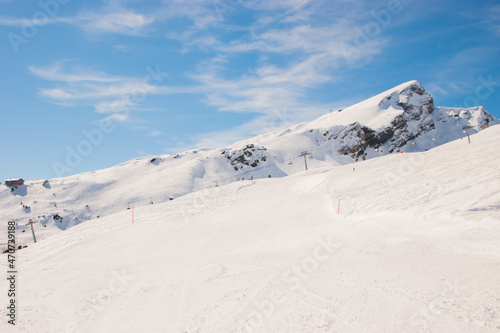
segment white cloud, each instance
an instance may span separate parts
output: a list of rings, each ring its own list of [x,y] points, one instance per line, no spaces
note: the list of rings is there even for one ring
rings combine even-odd
[[[272,112],[274,109],[283,107],[287,105],[302,105],[299,99],[302,95],[304,89],[331,79],[328,75],[320,73],[321,57],[314,56],[287,68],[279,68],[270,64],[257,69],[255,75],[232,79],[222,79],[217,70],[205,72],[192,77],[201,83],[206,94],[206,102],[222,111],[245,112],[257,112],[265,114]]]
[[[77,101],[80,105],[84,104],[93,105],[96,113],[103,114],[110,114],[106,119],[122,122],[131,121],[130,112],[135,111],[154,111],[150,109],[139,108],[140,103],[150,94],[167,94],[181,89],[157,85],[148,75],[146,69],[144,78],[113,76],[106,73],[76,66],[67,61],[61,61],[51,66],[43,67],[29,66],[30,73],[45,80],[56,82],[56,87],[39,89],[39,94],[53,103],[61,105],[71,105]]]
[[[63,100],[67,100],[72,98],[72,94],[67,92],[62,89],[54,88],[52,89],[42,89],[41,91],[42,95],[43,95],[52,99],[60,101]]]
[[[81,68],[77,66],[67,64],[67,62],[59,62],[54,65],[46,67],[29,66],[28,68],[32,74],[46,80],[59,82],[59,87],[53,88],[44,88],[40,89],[40,94],[51,99],[62,101],[63,100],[86,100],[127,97],[133,101],[142,99],[144,95],[153,94],[166,94],[170,93],[169,88],[156,85],[150,80],[145,80],[145,78],[139,78],[118,76],[113,76],[103,72],[94,71],[88,68]],[[98,104],[97,111],[103,114],[102,110],[112,108],[113,100],[107,104]],[[178,91],[178,88],[172,88],[172,92]],[[145,77],[148,75],[145,69]]]
[[[256,10],[281,10],[281,9],[297,11],[304,7],[306,5],[312,2],[312,0],[276,0],[272,1],[260,0],[248,0],[250,1],[240,2],[247,7]]]
[[[155,137],[159,136],[163,134],[161,131],[153,131],[147,134],[149,136]]]
[[[154,22],[154,17],[140,14],[130,11],[123,11],[121,12],[116,12],[101,14],[93,12],[89,12],[79,15],[77,24],[83,27],[87,31],[101,33],[117,33],[129,35],[136,35],[141,33],[144,28]]]
[[[126,122],[130,120],[130,116],[129,114],[119,113],[114,113],[107,117],[102,120],[103,121],[122,122]]]
[[[42,67],[28,66],[28,69],[35,75],[46,80],[64,82],[71,83],[84,81],[97,82],[117,82],[123,79],[119,77],[113,77],[106,74],[102,72],[94,72],[90,69],[76,69],[73,73],[69,73],[64,71],[64,66],[67,61],[60,61],[49,67]]]
[[[121,113],[129,111],[133,105],[136,105],[132,101],[124,99],[119,99],[115,100],[109,101],[104,101],[96,104],[95,107],[95,111],[98,113],[104,113],[102,114],[111,113]]]
[[[121,52],[126,53],[130,53],[133,49],[133,47],[129,45],[113,45],[113,48]]]
[[[76,17],[55,17],[40,19],[32,19],[12,17],[0,17],[0,26],[18,26],[20,27],[33,25],[39,27],[51,24],[64,24],[76,26],[90,33],[114,33],[128,35],[139,35],[143,33],[144,29],[152,24],[155,20],[155,16],[142,14],[129,10],[118,9],[114,8],[113,11],[96,12],[92,11],[81,12]]]

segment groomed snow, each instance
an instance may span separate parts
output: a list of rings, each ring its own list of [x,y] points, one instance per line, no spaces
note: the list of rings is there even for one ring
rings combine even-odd
[[[281,178],[242,181],[193,193],[165,203],[136,205],[133,225],[130,209],[83,223],[18,252],[18,322],[16,328],[6,325],[6,308],[2,306],[1,332],[498,332],[500,328],[500,152],[500,126],[493,126],[471,137],[472,141],[458,140],[424,153],[390,155],[351,165],[322,167]],[[7,281],[1,279],[0,290],[7,291]],[[105,203],[111,207],[116,203],[111,196]],[[0,262],[6,271],[6,260]]]

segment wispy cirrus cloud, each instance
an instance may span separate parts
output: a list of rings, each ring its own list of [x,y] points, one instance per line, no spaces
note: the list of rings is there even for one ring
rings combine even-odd
[[[30,18],[32,19],[13,17],[4,17],[0,16],[0,26],[14,26],[21,27],[33,25],[36,26],[42,26],[56,24],[62,24],[75,26],[89,33],[97,34],[102,33],[111,33],[127,35],[139,35],[143,33],[145,29],[155,21],[154,15],[149,15],[137,13],[131,10],[125,10],[121,9],[115,11],[107,12],[85,11],[80,13],[74,17],[48,17],[41,19]]]
[[[68,100],[93,101],[138,94],[149,95],[163,95],[192,92],[197,91],[192,87],[178,87],[161,85],[152,79],[145,69],[145,77],[113,76],[101,71],[96,71],[92,69],[72,64],[68,61],[60,61],[50,66],[43,67],[33,66],[28,66],[29,71],[34,75],[40,78],[50,81],[54,81],[56,86],[51,88],[39,88],[40,95],[49,99],[61,101]],[[109,109],[113,104],[108,104]]]
[[[277,107],[282,107],[286,105],[301,105],[299,99],[303,94],[302,90],[332,79],[330,76],[320,71],[322,56],[313,56],[293,65],[282,68],[271,64],[262,65],[255,70],[253,75],[247,75],[243,77],[231,78],[223,78],[222,71],[218,63],[210,63],[199,69],[199,73],[191,77],[198,81],[205,91],[207,104],[217,107],[220,111],[246,112],[269,113]]]
[[[130,119],[130,111],[144,110],[138,106],[138,98],[134,98],[135,95],[140,94],[141,100],[150,94],[163,94],[168,93],[168,87],[162,87],[157,83],[149,79],[110,75],[101,71],[97,71],[79,66],[74,65],[69,61],[61,61],[46,67],[29,66],[28,68],[33,75],[48,81],[54,82],[55,87],[45,88],[40,88],[39,93],[50,102],[58,104],[64,103],[69,104],[76,103],[93,105],[95,112],[102,114],[114,114],[112,119],[122,122],[126,121]]]
[[[158,80],[164,73],[159,72],[157,67],[156,81],[152,78],[153,74],[147,74],[142,78],[113,75],[76,65],[71,61],[65,60],[46,67],[28,66],[29,71],[35,76],[53,83],[54,87],[39,89],[40,95],[50,102],[59,105],[69,107],[75,105],[86,105],[93,106],[95,112],[105,118],[100,120],[107,120],[116,123],[145,123],[144,120],[134,114],[138,112],[163,111],[159,109],[143,108],[140,103],[149,95],[164,95],[182,92],[183,88],[162,86]],[[164,133],[148,126],[142,126],[144,135],[154,137],[160,136]],[[150,68],[146,68],[146,72],[153,70]]]
[[[155,130],[157,131],[152,131],[147,134],[148,136],[155,137],[162,135],[163,133],[164,132],[160,131]]]
[[[207,106],[225,112],[250,113],[258,114],[257,119],[215,136],[211,133],[198,137],[197,142],[204,145],[210,142],[216,137],[222,141],[242,139],[255,134],[255,130],[273,129],[320,115],[328,109],[329,105],[314,103],[307,94],[323,84],[342,81],[342,67],[362,64],[381,52],[389,40],[382,34],[370,39],[360,47],[352,44],[358,30],[370,17],[366,15],[371,7],[370,3],[341,1],[325,9],[328,1],[290,0],[265,1],[255,0],[226,2],[222,1],[195,0],[188,2],[181,0],[168,0],[153,14],[146,15],[123,9],[127,2],[120,1],[103,14],[92,12],[79,13],[77,25],[87,31],[132,34],[139,34],[156,22],[166,22],[180,18],[187,19],[192,23],[177,30],[174,25],[166,37],[179,41],[183,52],[199,48],[207,55],[186,76],[193,82],[188,86],[176,86],[144,85],[140,78],[114,76],[101,72],[85,70],[71,70],[60,65],[42,68],[31,66],[30,71],[37,76],[56,83],[51,87],[40,89],[40,94],[53,103],[76,101],[93,104],[96,113],[112,115],[116,121],[127,121],[121,110],[140,110],[138,104],[123,98],[142,88],[149,94],[161,95],[178,94],[201,94]],[[253,11],[252,21],[241,24],[229,18],[240,9]],[[276,112],[287,108],[286,120],[276,121]],[[245,60],[246,71],[236,74],[233,69],[238,67]],[[258,55],[250,61],[246,63],[248,55]]]
[[[129,10],[129,11],[114,12],[103,14],[98,14],[94,12],[88,12],[80,14],[78,18],[79,23],[75,24],[89,32],[96,33],[115,33],[133,35],[141,34],[144,29],[155,21],[154,17],[149,15],[139,14]]]
[[[290,10],[288,14],[278,19],[269,17],[267,13],[257,19],[248,29],[229,41],[224,41],[211,37],[207,43],[203,38],[204,32],[200,32],[198,38],[179,36],[179,42],[184,42],[190,47],[199,47],[201,43],[203,49],[216,52],[217,56],[200,64],[196,73],[191,76],[203,86],[206,96],[206,103],[223,111],[269,113],[278,107],[289,105],[295,106],[291,112],[301,116],[308,112],[311,117],[311,101],[306,98],[308,90],[314,89],[327,82],[338,82],[343,78],[337,70],[348,63],[356,65],[380,53],[389,40],[381,36],[368,41],[361,47],[352,44],[358,22],[353,18],[340,18],[329,23],[296,22],[294,26],[289,26],[289,19],[298,13],[293,8],[303,10],[308,1],[296,1],[295,6],[289,6]],[[250,53],[261,54],[260,58],[253,63],[247,64],[251,69],[238,78],[231,74],[231,64]],[[284,3],[271,5],[256,1],[244,4],[253,7],[273,8]],[[354,8],[353,17],[358,10]]]
[[[69,61],[59,61],[51,66],[45,67],[28,66],[28,68],[32,74],[46,80],[52,81],[67,82],[65,83],[84,82],[86,81],[91,82],[117,82],[123,79],[119,77],[114,77],[102,72],[94,72],[88,68],[84,69],[80,69],[73,72],[68,72],[64,71],[64,64]]]

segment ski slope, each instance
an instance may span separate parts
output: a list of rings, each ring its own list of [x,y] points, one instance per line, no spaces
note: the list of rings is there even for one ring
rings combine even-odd
[[[500,126],[493,126],[471,137],[472,142],[457,140],[425,152],[396,154],[342,166],[322,166],[281,178],[247,180],[201,190],[164,203],[135,206],[133,224],[131,211],[126,209],[76,226],[17,252],[19,277],[18,323],[15,328],[2,323],[1,332],[473,332],[500,332],[500,149]],[[7,290],[6,280],[1,279],[0,290]],[[110,197],[105,204],[111,207],[117,203]],[[2,306],[1,317],[6,319],[6,309]],[[6,259],[0,263],[6,270]]]

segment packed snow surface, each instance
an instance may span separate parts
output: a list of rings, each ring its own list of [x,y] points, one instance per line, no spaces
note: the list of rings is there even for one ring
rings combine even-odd
[[[500,126],[492,126],[471,137],[472,143],[459,139],[426,152],[395,154],[341,166],[325,165],[281,178],[235,181],[217,187],[213,186],[161,203],[135,205],[134,211],[115,207],[122,193],[131,189],[121,187],[99,199],[110,213],[51,236],[16,253],[18,270],[18,318],[16,327],[6,324],[6,306],[1,306],[2,332],[421,332],[500,332]],[[2,279],[0,285],[3,295],[8,288],[6,279]],[[1,266],[6,271],[7,260],[4,254]],[[92,188],[96,192],[103,184],[96,182]],[[82,205],[91,198],[77,198]],[[34,231],[43,229],[38,223]]]

